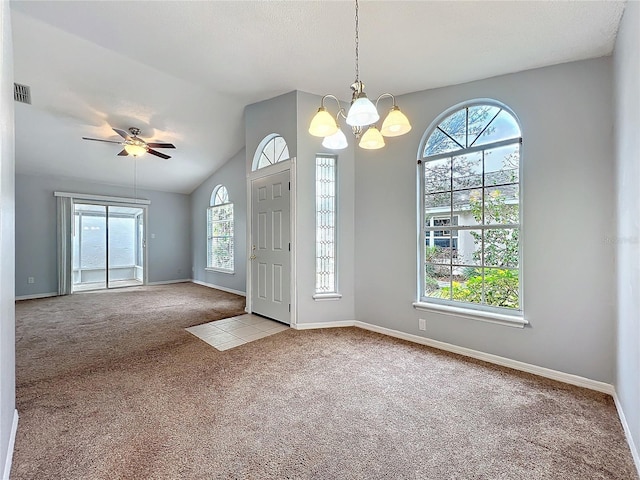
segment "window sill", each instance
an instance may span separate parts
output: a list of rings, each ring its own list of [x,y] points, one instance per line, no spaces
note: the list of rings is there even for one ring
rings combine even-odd
[[[222,273],[232,275],[236,274],[235,273],[233,270],[229,270],[216,268],[212,267],[207,267],[206,266],[205,271],[220,273]]]
[[[319,293],[313,295],[313,299],[317,301],[320,300],[338,300],[342,298],[342,295],[338,293]]]
[[[423,302],[414,302],[413,307],[417,310],[437,313],[486,322],[518,328],[523,328],[530,323],[521,316],[496,313],[457,307],[446,305],[435,304]]]

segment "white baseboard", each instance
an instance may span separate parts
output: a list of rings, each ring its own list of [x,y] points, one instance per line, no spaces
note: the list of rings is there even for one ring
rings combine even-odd
[[[613,385],[579,376],[562,372],[491,354],[439,341],[378,326],[362,322],[356,321],[355,326],[368,330],[417,343],[495,364],[573,385],[613,395],[615,392]]]
[[[23,300],[46,298],[58,296],[58,292],[49,292],[47,293],[41,293],[37,294],[27,295],[16,296],[15,299],[16,301]]]
[[[301,330],[319,328],[346,327],[353,326],[420,344],[443,350],[521,371],[573,385],[586,388],[614,396],[615,392],[613,385],[579,376],[558,371],[499,356],[439,341],[424,337],[395,330],[359,321],[341,321],[339,322],[305,323],[300,323],[292,327]]]
[[[317,329],[325,328],[344,327],[351,327],[355,326],[356,321],[350,320],[345,321],[329,322],[306,323],[302,323],[292,324],[291,327],[298,330]]]
[[[184,283],[189,282],[192,280],[187,278],[185,279],[167,280],[165,281],[147,282],[146,286],[147,285],[153,286],[154,285],[163,285],[179,283]]]
[[[640,455],[633,439],[631,431],[628,424],[620,401],[618,397],[616,392],[614,392],[613,397],[618,414],[624,431],[627,442],[630,448],[635,465],[640,477]]]
[[[9,480],[10,473],[11,469],[16,435],[17,431],[19,414],[17,410],[18,409],[14,410],[14,414],[11,431],[7,448],[6,457],[2,479],[5,480]]]
[[[246,297],[246,292],[240,291],[225,287],[193,279],[192,279],[188,281],[200,285],[215,289],[220,290],[237,295]]]

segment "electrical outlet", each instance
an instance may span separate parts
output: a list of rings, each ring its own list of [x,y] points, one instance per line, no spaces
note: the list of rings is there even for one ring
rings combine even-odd
[[[28,284],[34,284],[35,282],[35,278],[33,277],[28,277]]]
[[[419,318],[419,330],[424,331],[426,330],[426,319]]]

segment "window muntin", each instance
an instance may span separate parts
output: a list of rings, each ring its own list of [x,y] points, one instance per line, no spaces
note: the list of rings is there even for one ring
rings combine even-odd
[[[320,294],[337,293],[336,251],[337,243],[336,238],[337,194],[337,170],[336,166],[337,157],[329,155],[317,155],[316,160],[316,293]]]
[[[211,197],[210,206],[207,210],[207,268],[230,272],[234,272],[234,224],[233,203],[230,202],[227,189],[222,185],[218,185],[213,191]]]
[[[521,135],[519,126],[513,115],[499,105],[477,104],[463,107],[445,117],[431,132],[424,144],[421,161],[423,181],[423,243],[421,301],[450,304],[472,308],[514,312],[521,311],[520,272],[520,196],[519,179]]]
[[[253,169],[254,171],[285,160],[290,158],[287,144],[283,137],[277,134],[271,134],[264,138],[257,149],[253,164]]]

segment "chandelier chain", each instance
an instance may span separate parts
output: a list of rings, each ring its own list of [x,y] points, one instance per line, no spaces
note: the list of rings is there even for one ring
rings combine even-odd
[[[355,64],[356,82],[360,81],[359,80],[359,28],[358,5],[358,0],[355,0]]]

